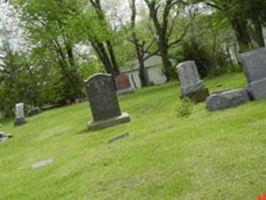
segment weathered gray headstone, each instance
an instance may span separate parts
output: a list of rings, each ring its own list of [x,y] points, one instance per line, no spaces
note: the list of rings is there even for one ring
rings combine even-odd
[[[185,61],[187,62],[180,63],[177,67],[177,72],[181,83],[181,87],[182,97],[185,97],[190,99],[196,102],[200,102],[205,101],[209,94],[209,93],[208,89],[204,87],[203,81],[200,79],[196,65],[194,61]]]
[[[237,90],[232,90],[222,91],[215,93],[211,94],[207,99],[207,109],[210,111],[224,110],[225,109],[236,107],[243,104],[248,102],[249,100],[249,96],[247,90],[243,89],[235,89]]]
[[[90,105],[93,118],[93,122],[87,126],[91,129],[98,129],[122,123],[129,122],[131,117],[126,113],[121,113],[121,112],[117,96],[113,79],[111,75],[107,74],[96,74],[85,81],[87,95]]]
[[[17,105],[16,103],[15,110],[16,117],[15,121],[15,125],[18,126],[22,125],[26,123],[24,113],[24,104],[22,103],[18,103]]]
[[[257,99],[261,99],[266,98],[266,48],[260,48],[244,53],[240,54],[240,60],[243,66],[244,71],[248,81],[249,86],[248,90],[249,90],[253,98],[257,100]]]

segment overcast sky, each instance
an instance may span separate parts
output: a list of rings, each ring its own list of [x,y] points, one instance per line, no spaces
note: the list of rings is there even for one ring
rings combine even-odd
[[[3,45],[2,40],[2,39],[7,37],[12,49],[21,51],[25,50],[26,42],[23,36],[23,31],[20,27],[19,15],[15,12],[14,8],[8,3],[5,2],[5,0],[0,0],[0,55],[1,53],[1,49]],[[124,21],[130,20],[129,0],[119,0],[105,1],[105,0],[101,2],[104,4],[104,8],[112,23],[115,26],[121,25],[121,21],[126,22]],[[142,6],[144,5],[140,2],[143,2],[143,0],[136,0],[137,4],[137,6]],[[5,30],[5,32],[2,31]]]
[[[27,46],[23,36],[23,31],[19,26],[20,22],[18,13],[16,12],[12,6],[7,3],[4,2],[4,0],[0,0],[0,51],[3,45],[2,40],[8,40],[11,48],[14,50],[24,51],[26,46]]]

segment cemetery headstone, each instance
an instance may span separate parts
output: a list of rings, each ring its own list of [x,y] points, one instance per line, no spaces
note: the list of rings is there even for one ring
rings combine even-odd
[[[207,109],[210,111],[215,111],[222,110],[239,106],[240,105],[247,103],[249,100],[249,96],[247,90],[243,89],[235,89],[237,90],[232,90],[222,91],[215,93],[211,94],[207,99]]]
[[[110,74],[96,74],[85,81],[87,96],[90,106],[93,118],[93,122],[89,122],[88,127],[91,129],[99,129],[115,125],[122,123],[129,122],[131,117],[126,113],[121,113],[121,111],[118,100],[113,79]]]
[[[124,94],[133,92],[134,90],[131,85],[129,78],[126,74],[122,73],[121,73],[115,77],[115,82],[116,86],[117,94]]]
[[[182,63],[177,66],[177,72],[180,80],[181,86],[182,98],[188,98],[196,102],[200,102],[205,101],[208,96],[209,96],[209,92],[207,88],[204,86],[203,82],[200,78],[199,74],[198,73],[197,67],[194,61],[187,61]]]
[[[15,121],[15,125],[18,126],[22,125],[26,123],[24,113],[24,104],[22,103],[18,103],[17,105],[16,103],[15,110],[16,117]]]
[[[254,100],[266,98],[266,48],[260,48],[244,53],[240,54],[240,60],[243,66],[244,72],[247,78],[248,82],[248,89],[251,94]]]

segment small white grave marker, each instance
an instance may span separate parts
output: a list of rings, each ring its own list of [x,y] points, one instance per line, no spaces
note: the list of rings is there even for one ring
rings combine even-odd
[[[33,169],[37,169],[42,168],[48,165],[53,163],[55,161],[52,159],[47,159],[49,160],[44,160],[34,164],[32,166]]]

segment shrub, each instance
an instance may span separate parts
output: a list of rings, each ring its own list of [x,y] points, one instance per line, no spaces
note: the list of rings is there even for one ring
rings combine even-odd
[[[215,51],[212,46],[206,42],[205,43],[201,40],[200,40],[196,38],[190,37],[182,42],[182,50],[181,54],[183,55],[183,60],[193,60],[196,62],[199,73],[202,77],[215,75],[218,69],[220,68],[228,65],[227,56],[224,50],[219,46],[215,48]]]
[[[177,109],[177,117],[185,117],[189,116],[192,112],[194,104],[192,101],[187,98],[186,98],[182,100],[181,103],[182,104],[178,104]]]

